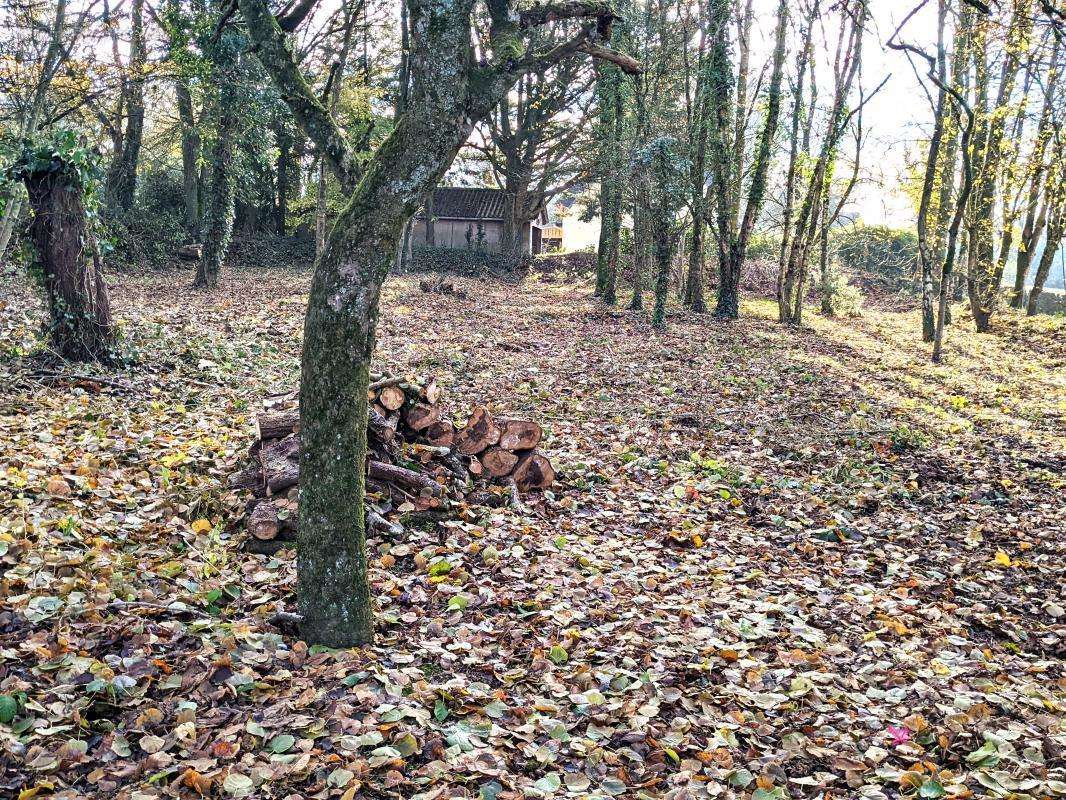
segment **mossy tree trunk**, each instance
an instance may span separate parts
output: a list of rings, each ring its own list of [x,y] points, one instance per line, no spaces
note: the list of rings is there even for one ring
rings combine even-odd
[[[599,151],[601,228],[597,255],[596,294],[609,306],[617,303],[617,278],[624,191],[623,185],[626,156],[625,151],[629,89],[627,77],[620,68],[611,64],[603,64],[598,66],[596,86],[600,109],[597,134]]]
[[[36,251],[35,265],[39,268],[50,318],[49,339],[51,348],[63,358],[80,361],[112,361],[115,356],[115,330],[111,315],[108,292],[93,235],[89,228],[82,188],[64,182],[59,172],[31,172],[22,176],[33,214],[31,234]]]
[[[759,137],[744,205],[741,213],[741,178],[743,171],[736,163],[745,156],[729,149],[736,114],[745,112],[734,107],[732,96],[733,75],[729,52],[729,24],[731,17],[729,2],[714,0],[709,7],[712,13],[710,51],[706,60],[708,103],[707,120],[713,181],[714,203],[706,202],[703,207],[709,212],[713,208],[718,250],[719,281],[714,314],[717,318],[731,320],[739,317],[739,286],[749,244],[764,201],[773,143],[779,120],[788,13],[788,0],[780,0],[779,4],[766,114]]]
[[[237,127],[236,91],[231,83],[233,77],[228,75],[220,86],[217,101],[215,137],[212,144],[210,182],[208,189],[203,221],[203,249],[194,285],[203,288],[216,288],[232,235],[235,212],[235,188],[233,170],[234,143]]]

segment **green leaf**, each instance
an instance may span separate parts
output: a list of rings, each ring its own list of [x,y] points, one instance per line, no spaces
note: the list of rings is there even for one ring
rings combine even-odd
[[[354,773],[339,766],[331,772],[327,778],[327,784],[336,788],[342,788],[348,784],[354,777]]]
[[[433,713],[435,719],[439,722],[443,722],[449,715],[449,710],[443,699],[438,697],[435,703]]]
[[[923,798],[939,798],[946,795],[946,791],[942,785],[935,779],[930,779],[924,783],[919,790],[918,795]]]
[[[430,577],[435,577],[445,575],[451,572],[452,566],[448,561],[443,559],[437,562],[436,562],[429,567],[429,573]]]
[[[972,752],[966,755],[966,761],[971,764],[977,767],[993,767],[999,762],[998,748],[994,742],[987,741],[983,746]]]
[[[7,724],[12,722],[17,714],[18,710],[18,704],[14,697],[7,695],[0,695],[0,723]]]
[[[558,772],[552,772],[547,774],[534,783],[534,788],[545,794],[552,794],[560,789],[562,782]]]
[[[727,781],[729,785],[735,788],[744,788],[751,784],[754,779],[753,773],[745,769],[740,769],[732,772],[727,776]]]
[[[250,777],[237,773],[232,772],[228,774],[223,783],[224,790],[235,797],[244,797],[252,793],[254,789],[254,783]]]
[[[295,738],[289,734],[280,734],[272,739],[267,746],[269,750],[277,754],[285,753],[293,747],[295,743]]]
[[[568,654],[565,648],[560,645],[553,645],[548,654],[548,658],[555,664],[560,665],[568,661]]]

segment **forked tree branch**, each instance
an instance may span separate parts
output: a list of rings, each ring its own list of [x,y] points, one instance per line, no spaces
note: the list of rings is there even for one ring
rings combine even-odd
[[[265,0],[239,0],[240,9],[247,24],[253,45],[252,49],[274,81],[281,95],[323,156],[346,193],[353,191],[360,177],[359,163],[340,129],[323,103],[315,96],[298,68],[286,41],[286,36],[278,22],[269,10]]]

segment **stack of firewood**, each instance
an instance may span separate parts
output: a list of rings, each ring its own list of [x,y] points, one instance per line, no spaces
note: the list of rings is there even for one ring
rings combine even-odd
[[[399,534],[403,518],[445,518],[456,504],[497,505],[503,502],[520,503],[519,494],[550,488],[556,475],[549,459],[536,449],[544,433],[538,423],[517,419],[495,419],[486,407],[475,407],[464,425],[453,424],[442,411],[440,386],[432,379],[416,380],[391,376],[374,379],[368,392],[367,521],[371,528]],[[293,393],[268,397],[257,419],[257,437],[251,448],[247,467],[230,478],[231,489],[251,491],[252,496],[247,505],[246,523],[253,549],[272,550],[254,544],[294,539],[297,520],[300,447],[298,397]]]

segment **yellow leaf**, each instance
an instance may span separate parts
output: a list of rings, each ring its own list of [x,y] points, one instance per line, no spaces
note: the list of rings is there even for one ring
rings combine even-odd
[[[1015,566],[1009,555],[1003,550],[997,550],[994,560],[999,565],[1006,567]]]
[[[693,536],[692,540],[696,548],[701,548],[703,545],[703,541],[701,537],[697,534]]]
[[[193,522],[191,526],[193,533],[202,534],[209,532],[212,528],[212,524],[209,520],[201,518]]]
[[[31,788],[22,789],[18,796],[18,800],[31,800],[31,798],[37,797],[41,791],[50,791],[54,788],[54,784],[48,781],[44,781]]]

